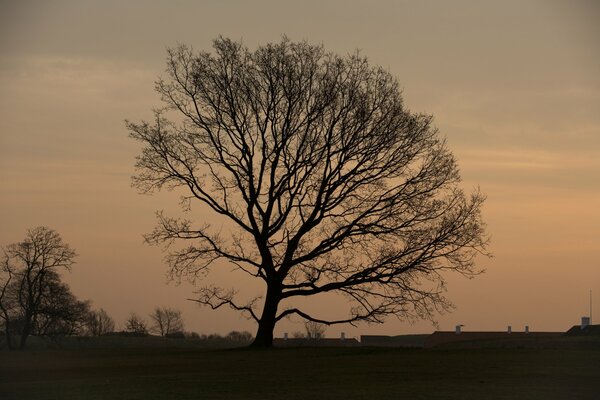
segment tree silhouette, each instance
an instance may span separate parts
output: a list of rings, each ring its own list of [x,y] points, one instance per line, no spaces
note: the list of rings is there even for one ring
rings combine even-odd
[[[326,328],[323,324],[313,321],[307,320],[304,325],[305,329],[305,334],[306,338],[311,339],[321,339],[325,337]]]
[[[147,336],[148,332],[147,326],[145,321],[135,313],[132,312],[129,316],[125,323],[125,331],[129,333],[134,334],[138,336]]]
[[[154,311],[149,316],[152,323],[152,330],[163,336],[169,336],[176,333],[183,333],[183,320],[181,311],[175,309],[164,307],[156,307]]]
[[[143,192],[165,189],[183,189],[185,206],[199,204],[234,227],[224,236],[208,224],[158,214],[158,226],[145,238],[149,243],[169,246],[167,261],[173,278],[199,280],[217,260],[224,260],[265,283],[264,295],[240,303],[235,290],[208,285],[199,289],[197,301],[215,308],[227,306],[246,313],[259,324],[253,346],[272,346],[274,325],[283,318],[296,314],[307,320],[328,324],[383,321],[390,314],[405,318],[430,317],[434,311],[450,307],[443,295],[443,270],[453,270],[468,275],[477,273],[473,258],[485,249],[486,239],[480,213],[483,196],[477,191],[467,197],[459,187],[460,176],[453,156],[432,125],[432,116],[410,113],[404,106],[397,81],[385,69],[370,66],[366,59],[357,54],[344,57],[325,52],[322,47],[283,39],[280,43],[263,45],[252,52],[239,43],[221,37],[214,41],[214,53],[198,52],[183,46],[168,51],[167,76],[155,85],[166,107],[156,112],[154,122],[127,123],[130,136],[143,144],[133,182]],[[307,313],[291,303],[293,299],[333,292],[345,296],[351,304],[348,316],[334,320]],[[170,247],[180,241],[190,244],[182,247]],[[177,120],[166,118],[170,112]]]
[[[65,243],[57,232],[46,227],[38,227],[27,231],[24,241],[11,244],[3,248],[3,259],[0,268],[0,317],[3,321],[8,348],[13,348],[11,334],[15,331],[19,337],[19,349],[25,348],[29,335],[36,332],[39,323],[43,322],[57,329],[58,324],[65,324],[67,320],[72,320],[69,324],[78,324],[81,316],[87,312],[87,304],[77,301],[66,285],[61,283],[57,271],[63,269],[70,270],[76,256],[75,251]]]
[[[108,314],[105,310],[101,308],[101,309],[92,311],[88,314],[86,323],[87,333],[92,336],[100,336],[115,331],[115,323],[113,319]]]
[[[70,289],[68,285],[62,282],[60,277],[56,272],[50,271],[47,274],[44,292],[34,322],[31,334],[41,336],[53,336],[76,335],[84,333],[87,321],[90,311],[90,302],[77,299]]]

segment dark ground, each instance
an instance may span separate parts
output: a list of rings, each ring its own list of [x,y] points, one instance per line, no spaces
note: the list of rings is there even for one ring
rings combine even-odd
[[[600,345],[571,345],[558,348],[474,348],[418,349],[352,348],[297,348],[256,351],[241,349],[220,350],[174,347],[36,350],[21,352],[0,351],[0,399],[298,399],[600,399]]]

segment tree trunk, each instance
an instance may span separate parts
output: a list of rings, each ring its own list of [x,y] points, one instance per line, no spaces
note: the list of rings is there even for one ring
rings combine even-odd
[[[270,286],[267,290],[263,311],[258,325],[258,329],[254,340],[250,347],[257,348],[270,348],[273,344],[273,332],[276,322],[276,317],[278,305],[280,301],[280,290],[274,289]]]

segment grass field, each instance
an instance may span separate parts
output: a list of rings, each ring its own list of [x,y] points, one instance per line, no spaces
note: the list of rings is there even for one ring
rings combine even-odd
[[[600,399],[600,346],[573,347],[551,349],[514,348],[502,349],[392,349],[370,348],[298,348],[257,351],[242,349],[219,350],[169,347],[59,350],[34,350],[23,352],[0,352],[0,400],[49,399]]]

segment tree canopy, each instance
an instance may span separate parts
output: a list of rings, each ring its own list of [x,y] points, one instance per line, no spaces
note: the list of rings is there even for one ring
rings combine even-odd
[[[153,122],[127,123],[131,137],[143,144],[133,182],[143,193],[163,189],[183,189],[185,203],[199,203],[234,227],[224,235],[201,218],[174,218],[158,212],[158,227],[145,237],[149,243],[168,245],[167,261],[172,277],[199,280],[216,261],[223,260],[265,283],[265,292],[250,302],[238,302],[235,289],[224,289],[208,284],[199,289],[197,301],[215,308],[226,306],[245,312],[259,323],[254,346],[271,346],[275,323],[294,314],[307,320],[324,323],[382,322],[389,314],[403,318],[428,317],[450,305],[443,295],[445,269],[468,275],[476,274],[475,255],[485,251],[486,237],[480,211],[484,196],[477,190],[468,196],[462,191],[456,161],[428,115],[410,112],[404,105],[398,82],[386,69],[371,66],[360,54],[341,56],[325,51],[323,47],[286,39],[261,46],[252,52],[239,42],[220,37],[213,42],[214,52],[197,52],[183,45],[168,51],[166,76],[155,83],[165,107],[157,111]],[[346,297],[350,305],[349,314],[334,321],[293,306],[281,307],[282,301],[333,292]],[[185,246],[168,246],[176,242],[186,242]]]
[[[62,270],[70,270],[76,256],[75,252],[61,237],[57,232],[49,228],[43,226],[28,230],[23,241],[2,248],[3,258],[0,267],[0,320],[4,330],[7,346],[13,349],[12,336],[19,335],[19,349],[25,348],[28,337],[32,334],[40,335],[73,334],[82,330],[89,308],[89,302],[79,301],[71,292],[68,286],[62,282],[58,273]]]

